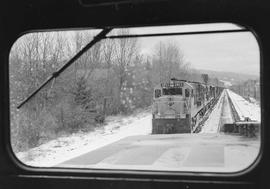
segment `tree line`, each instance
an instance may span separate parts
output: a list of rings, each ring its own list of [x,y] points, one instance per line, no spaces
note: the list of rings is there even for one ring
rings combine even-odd
[[[250,79],[245,81],[244,81],[237,83],[239,84],[235,84],[231,86],[230,85],[230,89],[237,93],[238,94],[245,98],[249,101],[250,101],[250,98],[254,98],[257,102],[260,102],[260,83],[259,79],[254,79],[256,80]]]

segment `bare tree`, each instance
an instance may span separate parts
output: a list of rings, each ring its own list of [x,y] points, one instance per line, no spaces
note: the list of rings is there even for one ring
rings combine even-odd
[[[118,79],[117,102],[119,104],[121,104],[120,99],[120,94],[127,77],[127,72],[129,68],[132,64],[138,52],[138,42],[136,38],[121,38],[123,39],[116,40],[115,43],[115,67],[114,65],[116,75]],[[129,34],[129,30],[127,29],[122,29],[124,30],[120,30],[118,34],[121,35],[125,35]],[[118,109],[120,108],[119,106]]]
[[[79,58],[76,62],[74,68],[76,73],[77,79],[83,77],[86,81],[89,78],[94,70],[101,65],[101,55],[102,49],[101,51],[102,43],[100,42],[96,44]],[[73,46],[75,46],[75,51],[77,52],[83,48],[93,37],[94,36],[92,32],[86,31],[76,31],[74,36],[73,39]]]
[[[208,84],[209,78],[208,74],[202,74],[201,76],[202,78],[204,83],[207,84]]]
[[[179,77],[179,76],[181,72],[185,73],[188,67],[185,67],[183,54],[179,47],[175,44],[170,42],[164,43],[165,42],[161,42],[156,45],[153,61],[154,63],[154,69],[155,67],[157,73],[159,73],[159,80],[162,82],[170,80],[173,77]]]
[[[64,51],[65,41],[60,34],[53,32],[51,33],[34,33],[25,35],[18,40],[12,48],[10,60],[10,76],[12,79],[11,94],[10,98],[12,103],[11,110],[12,113],[11,117],[13,125],[12,128],[12,138],[21,137],[17,145],[21,146],[25,143],[24,147],[37,143],[41,134],[46,128],[40,114],[44,114],[44,109],[47,105],[47,86],[41,91],[25,105],[21,111],[16,110],[16,106],[20,102],[41,84],[50,74],[57,69],[64,56]],[[16,149],[16,143],[14,148]]]

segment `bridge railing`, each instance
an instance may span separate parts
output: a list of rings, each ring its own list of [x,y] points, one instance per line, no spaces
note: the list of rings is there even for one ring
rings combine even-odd
[[[223,128],[223,132],[226,133],[232,133],[239,134],[243,136],[250,137],[258,137],[258,135],[260,131],[260,127],[261,123],[260,122],[244,121],[245,122],[240,122],[230,123],[224,124]]]

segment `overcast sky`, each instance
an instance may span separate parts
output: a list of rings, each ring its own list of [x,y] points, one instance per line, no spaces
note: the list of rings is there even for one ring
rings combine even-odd
[[[209,70],[231,72],[255,75],[259,76],[260,62],[260,54],[258,45],[256,40],[252,33],[248,32],[237,33],[207,34],[174,36],[168,37],[149,37],[139,38],[141,53],[152,55],[154,52],[157,45],[160,41],[173,43],[179,47],[183,53],[185,58],[185,61],[189,63],[192,68],[199,69],[205,69]],[[133,34],[158,33],[180,32],[197,31],[238,29],[242,27],[236,25],[225,23],[220,24],[204,24],[188,25],[172,26],[152,27],[130,28],[130,32]],[[96,30],[91,30],[92,34],[95,35],[101,31],[100,29]],[[73,37],[74,32],[65,32],[67,36]],[[112,34],[116,34],[118,29],[114,29]]]
[[[221,71],[241,73],[255,75],[259,75],[260,62],[259,49],[256,39],[250,32],[242,32],[240,33],[209,34],[163,37],[154,37],[140,38],[140,45],[142,53],[153,54],[156,45],[161,41],[168,41],[179,46],[185,57],[186,62],[189,62],[193,68],[201,69],[205,69],[217,71]],[[204,30],[231,29],[235,29],[240,27],[230,24],[206,24],[204,25],[198,25],[171,27],[160,27],[140,29],[132,29],[131,33],[143,33],[172,32],[180,32]]]

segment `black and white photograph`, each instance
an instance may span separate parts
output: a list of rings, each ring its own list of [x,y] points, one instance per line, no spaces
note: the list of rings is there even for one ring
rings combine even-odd
[[[17,158],[25,164],[36,167],[63,167],[105,169],[160,170],[176,171],[233,172],[243,170],[252,164],[260,151],[260,53],[257,41],[253,34],[234,24],[224,23],[206,24],[132,28],[118,28],[110,31],[100,30],[83,30],[48,32],[35,32],[24,35],[13,45],[10,57],[11,145]],[[85,50],[90,43],[91,47]]]
[[[73,0],[3,0],[0,4],[0,158],[0,189],[180,189],[270,189],[269,175],[270,167],[270,101],[270,29],[269,25],[270,3],[266,0]]]

